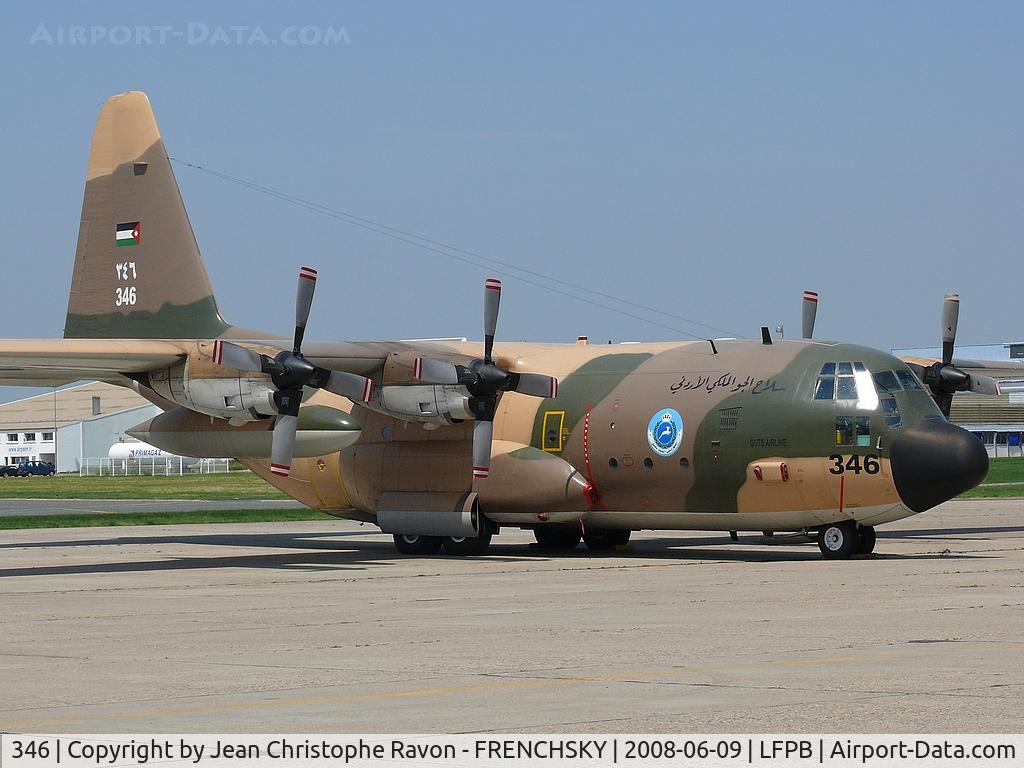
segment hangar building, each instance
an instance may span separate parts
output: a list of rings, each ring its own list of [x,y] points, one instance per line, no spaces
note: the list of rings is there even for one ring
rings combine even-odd
[[[17,464],[23,461],[41,460],[55,463],[58,472],[78,472],[83,457],[106,457],[111,445],[119,441],[135,439],[125,435],[125,430],[158,414],[160,410],[130,389],[99,382],[89,382],[14,401],[0,405],[0,464]]]

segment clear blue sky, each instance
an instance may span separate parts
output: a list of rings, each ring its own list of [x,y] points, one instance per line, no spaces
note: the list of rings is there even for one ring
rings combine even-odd
[[[817,334],[886,348],[937,343],[941,296],[951,289],[963,293],[960,340],[979,343],[1024,338],[1021,318],[1024,5],[1015,2],[785,3],[382,2],[378,3],[6,3],[1,7],[4,171],[0,191],[5,272],[5,336],[61,335],[90,137],[99,105],[108,95],[133,88],[148,91],[171,155],[450,244],[643,304],[655,320],[663,310],[747,337],[783,321],[790,336],[799,333],[799,296],[805,287],[822,293]],[[224,313],[231,322],[285,333],[292,326],[294,272],[307,262],[322,269],[310,337],[350,339],[480,335],[481,283],[493,269],[472,267],[178,166],[178,179]],[[506,339],[664,340],[684,335],[507,279],[499,336]],[[148,28],[153,42],[62,44],[56,38],[78,24],[114,36],[119,25]],[[289,28],[313,27],[310,37],[344,30],[344,39],[325,45],[283,44]],[[702,329],[661,316],[669,326],[700,334]]]

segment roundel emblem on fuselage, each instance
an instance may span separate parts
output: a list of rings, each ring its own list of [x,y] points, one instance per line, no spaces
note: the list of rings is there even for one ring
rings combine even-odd
[[[682,418],[676,410],[668,408],[660,410],[653,415],[648,424],[647,435],[649,446],[655,453],[661,456],[671,456],[677,451],[682,441],[684,428]]]

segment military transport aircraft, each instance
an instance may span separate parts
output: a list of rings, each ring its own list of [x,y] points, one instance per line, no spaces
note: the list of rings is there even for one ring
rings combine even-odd
[[[836,559],[873,551],[875,526],[924,511],[980,483],[989,465],[981,442],[945,419],[954,390],[998,391],[987,374],[1018,373],[952,365],[957,300],[946,297],[942,360],[901,360],[879,350],[811,339],[817,295],[805,296],[804,340],[774,340],[764,328],[760,340],[720,340],[620,345],[496,343],[501,283],[493,278],[484,283],[484,341],[478,342],[306,342],[304,336],[318,273],[309,266],[299,271],[294,335],[290,338],[232,326],[220,314],[147,96],[139,91],[112,96],[101,108],[91,147],[78,242],[63,340],[0,340],[0,384],[50,385],[91,377],[132,388],[165,412],[129,432],[166,451],[193,456],[233,456],[291,496],[330,515],[377,524],[405,555],[482,554],[501,527],[532,529],[543,548],[568,551],[582,540],[593,550],[615,549],[636,529],[816,531],[823,556]]]

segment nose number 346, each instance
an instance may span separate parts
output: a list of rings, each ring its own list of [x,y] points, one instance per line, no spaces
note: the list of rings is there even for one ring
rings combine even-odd
[[[840,475],[846,472],[852,472],[856,474],[863,472],[870,475],[877,474],[880,470],[879,456],[875,455],[860,456],[855,454],[847,457],[837,454],[833,454],[828,457],[833,465],[829,468],[829,472],[834,475]]]

